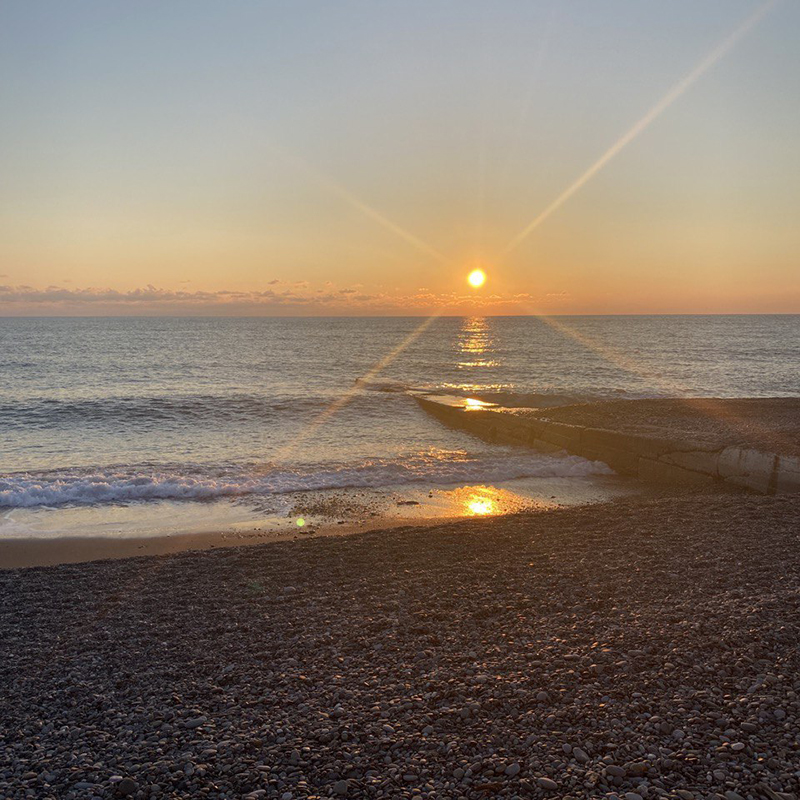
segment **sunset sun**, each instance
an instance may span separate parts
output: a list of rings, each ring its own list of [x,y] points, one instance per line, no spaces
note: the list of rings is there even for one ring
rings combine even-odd
[[[486,275],[484,271],[480,269],[476,269],[469,273],[467,280],[469,284],[473,287],[477,288],[482,286],[486,280]]]

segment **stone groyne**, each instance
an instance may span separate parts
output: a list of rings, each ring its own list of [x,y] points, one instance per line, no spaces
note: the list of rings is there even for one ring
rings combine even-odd
[[[418,394],[414,396],[423,409],[447,425],[468,431],[486,440],[499,443],[528,446],[547,452],[562,451],[606,463],[619,474],[637,477],[644,481],[666,484],[694,486],[719,482],[765,494],[800,492],[800,456],[789,447],[783,452],[725,440],[719,432],[712,436],[660,435],[651,428],[644,432],[586,425],[554,419],[562,409],[545,409],[537,411],[496,407],[488,403],[443,395]]]

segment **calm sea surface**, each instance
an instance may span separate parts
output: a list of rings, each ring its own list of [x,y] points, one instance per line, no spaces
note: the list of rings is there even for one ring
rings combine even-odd
[[[352,487],[486,483],[526,477],[570,477],[584,481],[603,469],[585,461],[484,444],[428,418],[405,391],[415,389],[486,395],[526,394],[530,402],[553,403],[572,398],[631,398],[649,396],[783,396],[800,394],[800,316],[672,316],[668,317],[565,317],[546,322],[536,318],[441,318],[434,321],[367,382],[355,383],[416,331],[422,320],[410,318],[326,319],[143,319],[98,318],[0,319],[0,509],[61,508],[188,500],[279,498],[293,492]]]

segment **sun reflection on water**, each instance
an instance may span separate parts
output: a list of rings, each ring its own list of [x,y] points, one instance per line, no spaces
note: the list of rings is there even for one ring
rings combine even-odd
[[[495,367],[500,363],[491,356],[494,346],[491,334],[489,321],[483,317],[471,317],[464,320],[458,335],[458,348],[464,359],[458,362],[459,369]]]

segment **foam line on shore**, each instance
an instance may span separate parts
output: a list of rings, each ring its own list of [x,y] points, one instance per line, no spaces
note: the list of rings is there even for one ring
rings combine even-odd
[[[356,466],[332,466],[309,470],[272,470],[264,474],[254,474],[247,470],[222,474],[196,473],[134,469],[110,469],[93,472],[65,471],[41,475],[23,474],[8,476],[0,481],[0,508],[29,508],[43,506],[79,505],[162,500],[210,500],[224,497],[261,496],[339,488],[376,488],[414,483],[452,484],[475,482],[495,482],[528,477],[582,477],[611,474],[612,470],[602,462],[593,462],[574,455],[546,455],[516,451],[500,453],[495,457],[470,457],[463,453],[442,452],[412,456],[402,459],[375,459]]]

